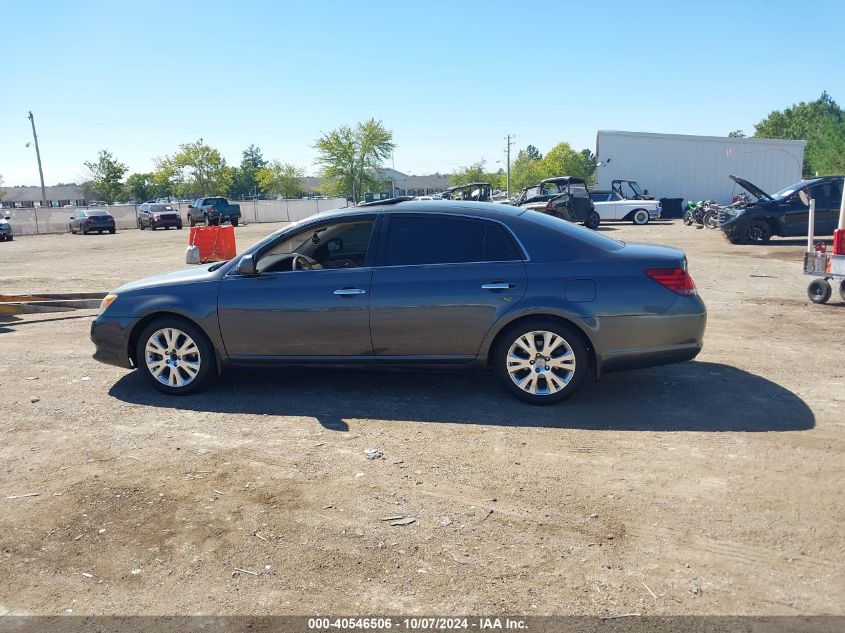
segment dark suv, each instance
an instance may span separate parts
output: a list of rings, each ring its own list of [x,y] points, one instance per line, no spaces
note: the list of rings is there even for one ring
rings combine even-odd
[[[757,198],[755,202],[743,208],[725,210],[723,220],[720,225],[731,243],[767,243],[772,236],[790,237],[807,235],[809,226],[809,208],[803,203],[799,194],[803,189],[815,202],[814,234],[822,236],[831,236],[838,223],[839,208],[842,196],[843,176],[829,176],[802,180],[770,195],[749,181],[731,175],[730,178]]]
[[[139,229],[143,230],[148,227],[154,230],[158,228],[168,228],[173,227],[179,229],[183,229],[183,224],[178,209],[169,204],[159,203],[145,203],[138,207],[137,216],[137,225]]]

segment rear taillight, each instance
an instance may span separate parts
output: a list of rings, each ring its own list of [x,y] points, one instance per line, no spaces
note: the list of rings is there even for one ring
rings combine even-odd
[[[683,268],[657,268],[655,269],[646,269],[645,272],[651,279],[673,292],[679,295],[688,296],[697,294],[695,285],[690,275]]]
[[[554,205],[552,200],[549,200],[546,205],[546,210],[549,211],[553,211],[554,209]]]

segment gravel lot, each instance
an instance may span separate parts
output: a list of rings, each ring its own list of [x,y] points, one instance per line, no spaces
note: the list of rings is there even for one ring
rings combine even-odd
[[[536,409],[509,398],[490,377],[476,375],[277,370],[228,372],[212,392],[176,399],[149,391],[136,374],[93,362],[88,332],[93,311],[0,318],[0,368],[3,410],[0,420],[0,613],[153,614],[457,613],[588,614],[845,614],[845,302],[817,306],[807,301],[801,266],[802,240],[777,240],[763,247],[730,246],[718,232],[685,227],[676,220],[639,227],[623,224],[601,228],[616,238],[670,244],[683,248],[710,314],[703,352],[695,362],[607,376],[561,406]],[[0,243],[0,292],[108,291],[123,282],[183,266],[187,231],[131,231],[99,236],[48,235]],[[237,228],[239,245],[250,244],[279,226],[264,224]],[[379,448],[385,458],[368,461],[364,449]],[[414,523],[391,526],[388,517],[414,517]]]

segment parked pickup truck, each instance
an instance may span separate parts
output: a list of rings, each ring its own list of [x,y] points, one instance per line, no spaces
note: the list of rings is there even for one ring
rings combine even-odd
[[[234,204],[230,204],[226,198],[220,197],[209,197],[196,199],[188,208],[188,220],[190,226],[195,226],[199,221],[209,226],[215,226],[228,221],[234,226],[238,226],[241,215],[240,205]]]

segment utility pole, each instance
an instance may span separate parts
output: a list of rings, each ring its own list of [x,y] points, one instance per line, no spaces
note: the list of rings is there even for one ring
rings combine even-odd
[[[507,138],[507,150],[506,148],[507,156],[506,184],[506,194],[509,199],[510,197],[510,150],[513,143],[515,143],[511,139],[513,135],[508,135]]]
[[[42,195],[42,207],[47,208],[47,200],[42,167],[39,148],[33,114],[29,110],[28,117],[31,122],[34,141],[36,153],[39,172]],[[39,231],[37,214],[37,210],[33,209],[35,218],[36,228],[36,235]]]

